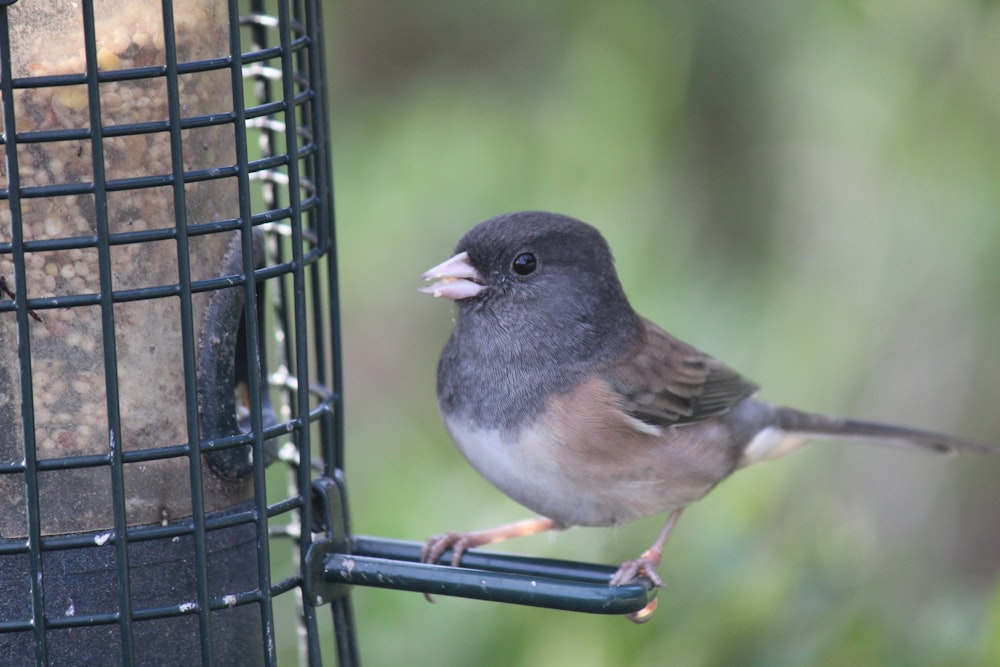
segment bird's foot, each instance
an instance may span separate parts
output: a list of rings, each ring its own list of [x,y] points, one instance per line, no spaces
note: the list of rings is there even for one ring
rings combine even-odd
[[[475,533],[459,533],[450,531],[445,534],[431,537],[426,541],[421,550],[420,559],[422,563],[434,564],[438,562],[443,554],[449,549],[454,549],[450,563],[454,567],[459,566],[463,555],[470,548],[479,545],[475,539]]]
[[[610,585],[621,585],[631,583],[643,575],[657,587],[663,587],[664,583],[656,571],[663,552],[651,550],[646,551],[638,558],[623,562],[610,581]]]
[[[455,568],[460,565],[462,557],[468,549],[477,547],[516,537],[529,535],[560,528],[553,520],[543,517],[537,517],[520,521],[489,529],[464,533],[450,532],[429,538],[422,547],[420,558],[422,563],[433,564],[438,562],[443,554],[449,549],[454,549],[450,563]],[[427,600],[433,601],[429,595],[425,593]]]
[[[448,549],[454,549],[450,563],[455,568],[460,565],[461,559],[467,549],[479,545],[475,542],[473,533],[459,533],[450,531],[442,535],[433,536],[428,539],[421,549],[420,559],[421,563],[435,564]],[[434,600],[430,593],[425,592],[424,596],[427,601],[433,604]]]
[[[630,583],[641,577],[645,577],[657,587],[664,588],[664,583],[657,573],[656,568],[659,564],[662,554],[659,550],[649,549],[638,558],[624,562],[610,580],[610,585],[621,585]],[[626,615],[627,619],[638,624],[644,623],[650,619],[657,606],[657,601],[654,597],[643,609]]]
[[[657,587],[664,588],[664,583],[655,570],[660,564],[664,545],[679,517],[683,512],[683,507],[673,511],[668,518],[652,546],[648,549],[638,558],[624,562],[610,580],[610,585],[623,585],[634,581],[638,578],[644,576]],[[657,601],[654,597],[643,609],[625,616],[630,620],[637,623],[643,623],[649,619],[657,607]]]
[[[449,548],[454,549],[450,565],[458,567],[465,552],[469,549],[517,537],[531,535],[560,528],[553,520],[541,517],[522,520],[494,528],[464,533],[450,532],[429,538],[421,550],[421,562],[430,564],[437,563],[441,557]]]

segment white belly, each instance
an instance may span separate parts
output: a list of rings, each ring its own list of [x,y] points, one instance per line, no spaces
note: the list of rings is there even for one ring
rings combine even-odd
[[[445,417],[445,425],[459,449],[474,468],[485,478],[509,497],[541,515],[550,518],[564,526],[578,525],[603,526],[622,524],[640,517],[653,515],[683,506],[703,495],[710,486],[679,498],[668,480],[651,474],[648,465],[633,475],[621,471],[609,477],[607,469],[596,470],[578,465],[565,465],[565,456],[553,453],[557,445],[551,436],[545,438],[541,429],[526,428],[520,437],[505,437],[499,430],[469,428]]]

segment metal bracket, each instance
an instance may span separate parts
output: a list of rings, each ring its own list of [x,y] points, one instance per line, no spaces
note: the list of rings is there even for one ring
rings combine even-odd
[[[347,596],[351,587],[348,582],[337,581],[328,577],[326,573],[328,559],[338,557],[350,557],[351,543],[349,536],[346,491],[342,470],[336,470],[333,478],[321,476],[312,482],[314,517],[323,524],[311,527],[314,533],[325,532],[325,539],[315,540],[306,552],[303,567],[303,593],[306,600],[315,607]]]

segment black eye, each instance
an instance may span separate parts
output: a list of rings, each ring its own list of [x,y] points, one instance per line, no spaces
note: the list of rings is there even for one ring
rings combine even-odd
[[[534,254],[526,252],[520,254],[515,257],[512,263],[512,267],[515,273],[522,276],[528,275],[534,272],[537,267],[537,261]]]

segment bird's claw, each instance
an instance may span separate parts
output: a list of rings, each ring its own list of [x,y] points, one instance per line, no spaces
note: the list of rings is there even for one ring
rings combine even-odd
[[[452,567],[458,567],[465,552],[470,546],[471,539],[469,535],[450,531],[445,534],[431,537],[422,545],[419,562],[427,564],[435,564],[450,547],[454,550],[450,563]],[[434,601],[430,593],[425,592],[424,596],[427,601],[433,603]]]
[[[448,532],[444,534],[429,538],[422,547],[420,558],[422,563],[432,564],[437,563],[443,554],[449,549],[454,549],[450,563],[454,567],[459,566],[466,550],[472,546],[470,535],[456,532]]]
[[[637,558],[624,562],[610,580],[610,585],[622,585],[630,583],[642,577],[646,578],[655,586],[661,588],[665,586],[655,569],[659,563],[659,557],[648,552]],[[628,620],[638,624],[644,623],[650,619],[657,606],[657,601],[654,597],[644,608],[625,616]]]
[[[664,587],[664,583],[657,573],[655,568],[657,567],[659,559],[655,559],[648,554],[644,554],[638,558],[623,562],[610,581],[610,585],[622,585],[630,583],[644,575],[655,586],[660,588]]]
[[[654,597],[647,605],[637,612],[625,615],[626,618],[634,623],[639,624],[644,623],[650,619],[657,606],[657,601]]]

